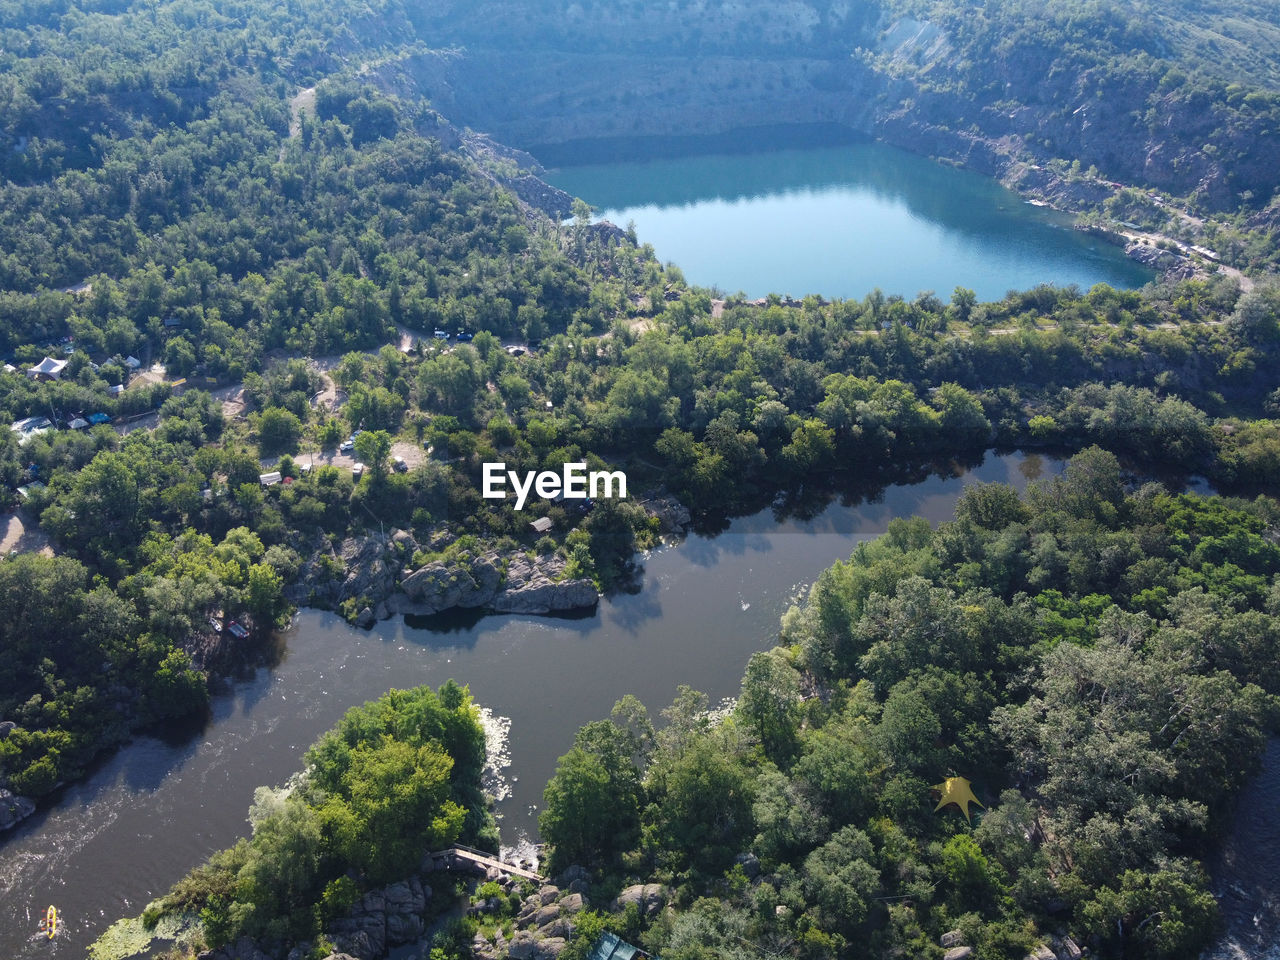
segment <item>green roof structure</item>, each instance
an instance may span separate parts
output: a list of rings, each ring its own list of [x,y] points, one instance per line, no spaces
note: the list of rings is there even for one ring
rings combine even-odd
[[[636,947],[622,940],[616,935],[612,933],[604,933],[595,944],[588,956],[588,960],[635,960],[635,958],[644,958],[644,960],[658,960]]]

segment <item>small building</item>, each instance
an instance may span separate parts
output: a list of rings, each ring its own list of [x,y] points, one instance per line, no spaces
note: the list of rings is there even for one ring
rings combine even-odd
[[[118,396],[122,394],[124,390],[123,385],[119,384],[109,385],[107,393],[111,396]]]
[[[112,419],[109,415],[104,412],[96,412],[89,415],[88,418],[89,423],[94,425],[109,424]]]
[[[353,465],[352,469],[353,477],[358,480],[362,477],[366,466],[362,463],[358,462]]]
[[[131,355],[125,358],[124,363],[130,370],[138,370],[141,366],[141,361],[137,358]]]
[[[276,485],[282,483],[282,474],[279,470],[266,473],[260,474],[260,484],[265,487]]]
[[[181,320],[173,316],[163,319],[163,328],[172,329],[181,326]]]
[[[12,423],[11,430],[18,434],[19,445],[25,445],[32,438],[53,428],[53,424],[48,418],[40,416],[33,416]]]
[[[27,370],[27,376],[34,380],[54,381],[59,379],[68,361],[64,360],[56,360],[46,356],[40,363]]]
[[[658,960],[649,954],[622,940],[616,934],[605,932],[595,943],[588,955],[588,960],[635,960],[640,957],[646,960]]]
[[[81,417],[76,417],[68,423],[68,427],[73,430],[80,430],[89,427],[89,422]]]
[[[16,488],[17,492],[23,500],[29,499],[33,491],[41,490],[45,488],[45,484],[39,481],[34,481],[29,484],[23,485]]]
[[[534,532],[540,535],[546,534],[552,529],[552,522],[550,518],[546,517],[541,517],[531,522],[530,525]]]

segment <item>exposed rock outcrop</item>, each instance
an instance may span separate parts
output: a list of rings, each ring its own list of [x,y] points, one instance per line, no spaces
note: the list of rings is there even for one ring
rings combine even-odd
[[[323,552],[307,565],[291,599],[334,608],[352,600],[361,601],[353,612],[356,625],[369,628],[379,620],[398,614],[430,615],[453,609],[483,609],[495,612],[540,615],[592,608],[600,598],[592,580],[564,578],[565,559],[553,555],[530,558],[523,553],[505,557],[493,552],[475,556],[466,553],[412,569],[412,559],[419,545],[406,531],[394,531],[389,537],[378,534],[349,539],[326,559]],[[333,576],[340,563],[342,575]]]
[[[661,884],[651,884],[632,885],[624,889],[610,905],[610,910],[614,912],[624,911],[628,905],[635,904],[644,916],[650,917],[656,914],[666,903],[669,897],[669,891]]]
[[[424,914],[432,892],[416,875],[408,879],[368,893],[346,916],[332,922],[325,932],[336,948],[359,960],[375,960],[390,948],[417,941],[425,930]]]
[[[689,509],[672,495],[659,495],[645,502],[645,509],[659,521],[659,531],[662,536],[684,536],[692,521]]]
[[[1195,275],[1196,267],[1188,258],[1175,251],[1139,242],[1131,242],[1125,248],[1125,253],[1129,258],[1158,270],[1164,276],[1173,279],[1183,279]]]
[[[0,788],[0,832],[10,829],[33,813],[37,807],[33,801],[25,797],[17,795],[6,789]]]

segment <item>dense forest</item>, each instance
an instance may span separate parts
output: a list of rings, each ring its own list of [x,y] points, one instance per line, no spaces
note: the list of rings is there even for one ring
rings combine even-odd
[[[956,520],[932,530],[924,520],[894,520],[888,533],[825,572],[782,622],[781,646],[751,658],[732,713],[708,714],[706,698],[688,689],[663,714],[657,733],[638,703],[621,703],[610,719],[584,726],[547,788],[540,825],[556,867],[589,862],[606,890],[638,882],[661,882],[674,912],[604,917],[605,924],[676,960],[762,955],[804,957],[941,956],[940,936],[956,930],[978,958],[1024,957],[1052,934],[1072,935],[1108,957],[1193,957],[1213,933],[1217,909],[1200,859],[1212,842],[1215,819],[1255,766],[1276,716],[1280,553],[1274,538],[1280,503],[1172,494],[1159,485],[1127,486],[1115,456],[1093,447],[1072,458],[1063,476],[1035,485],[1023,497],[1000,483],[970,487],[957,505]],[[980,806],[936,809],[941,782],[956,775],[972,781]]]
[[[632,553],[653,541],[652,521],[634,504],[607,505],[585,517],[546,503],[552,536],[532,538],[521,513],[479,501],[478,463],[492,458],[529,470],[582,458],[626,467],[640,490],[668,487],[707,525],[785,494],[800,507],[852,480],[890,479],[939,457],[975,456],[992,444],[1076,448],[1094,441],[1148,466],[1198,472],[1246,489],[1280,478],[1279,398],[1262,376],[1280,347],[1280,293],[1264,282],[1245,292],[1229,277],[1159,285],[1144,293],[1040,288],[981,305],[968,290],[906,298],[874,291],[860,301],[751,304],[729,296],[720,307],[623,232],[548,219],[501,187],[512,161],[444,146],[451,130],[422,102],[397,98],[346,74],[318,85],[314,106],[292,117],[288,95],[342,61],[395,43],[396,9],[374,11],[379,29],[339,6],[313,10],[315,31],[282,32],[279,11],[247,6],[240,17],[176,3],[154,10],[6,9],[5,80],[18,109],[5,115],[13,136],[28,138],[3,189],[0,339],[15,369],[0,374],[0,409],[12,419],[155,416],[155,429],[120,433],[109,425],[0,438],[0,498],[38,520],[60,556],[21,558],[5,569],[7,681],[0,689],[0,715],[18,726],[0,745],[4,782],[22,794],[44,795],[136,725],[202,709],[197,672],[209,635],[245,622],[258,646],[289,611],[288,589],[311,556],[341,567],[333,546],[376,523],[410,529],[431,548],[418,562],[490,548],[562,553],[568,575],[593,577],[605,589],[629,576]],[[357,481],[340,468],[301,469],[301,453],[334,449],[356,429],[369,472]],[[465,331],[472,342],[426,340],[407,354],[390,346],[400,329]],[[66,596],[65,616],[96,619],[71,635],[39,610],[46,587]],[[407,474],[388,469],[394,439],[435,453]],[[242,383],[246,409],[232,417],[202,389]],[[29,380],[23,369],[51,352],[68,360],[57,381]],[[257,478],[272,457],[292,484],[263,491]],[[333,412],[313,400],[327,381],[347,397]],[[103,50],[96,72],[72,71],[88,49]],[[164,370],[159,378],[133,372],[133,355]],[[331,374],[302,358],[330,355]],[[538,348],[515,357],[503,342]],[[161,125],[158,101],[176,111]],[[55,289],[88,278],[85,290]]]
[[[409,531],[421,546],[405,568],[481,554],[559,556],[564,576],[625,587],[658,525],[639,503],[535,504],[552,529],[531,533],[527,513],[479,499],[481,462],[548,470],[572,460],[626,469],[636,492],[673,494],[705,530],[762,506],[804,513],[842,492],[906,479],[997,446],[1082,451],[1064,477],[1020,498],[1002,487],[973,490],[943,529],[908,521],[827,574],[783,625],[783,648],[751,660],[736,711],[717,718],[688,690],[655,730],[635,702],[583,730],[548,789],[544,826],[556,868],[586,863],[605,889],[638,879],[665,884],[677,909],[659,917],[583,915],[569,957],[609,923],[671,957],[733,956],[743,939],[773,953],[837,957],[850,943],[927,955],[940,934],[958,927],[982,957],[1013,956],[1060,927],[1114,955],[1189,956],[1214,922],[1199,858],[1274,719],[1275,505],[1270,499],[1208,500],[1123,484],[1117,455],[1134,475],[1202,476],[1247,498],[1280,484],[1280,286],[1264,272],[1275,260],[1273,10],[1253,6],[1215,33],[1212,10],[1057,4],[1048,17],[1013,2],[957,11],[821,4],[821,17],[858,37],[856,59],[833,32],[813,52],[879,75],[913,122],[938,125],[961,102],[964,136],[1017,131],[1028,153],[1081,185],[1115,175],[1142,187],[1097,201],[1094,212],[1178,234],[1146,187],[1163,186],[1212,218],[1199,234],[1256,277],[1211,273],[1133,291],[1040,287],[981,304],[970,290],[760,302],[691,286],[630,232],[529,204],[531,157],[479,142],[389,69],[507,23],[519,43],[555,40],[532,7],[513,20],[501,4],[138,3],[0,0],[0,398],[0,414],[34,429],[0,431],[0,502],[47,538],[49,549],[0,559],[0,787],[37,799],[80,776],[94,757],[145,726],[203,718],[209,678],[233,666],[224,640],[239,637],[239,659],[270,658],[274,632],[320,581],[344,576],[343,548],[387,529]],[[483,751],[466,692],[452,685],[361,707],[313,749],[299,783],[258,797],[253,837],[196,871],[153,916],[198,915],[206,941],[311,939],[374,885],[396,880],[426,844],[495,841],[474,783]],[[946,58],[877,44],[892,21],[911,14],[942,25]],[[970,822],[932,809],[928,787],[954,774],[971,779],[986,807]],[[1082,101],[1110,103],[1124,90],[1121,128],[1063,126]],[[1145,171],[1107,149],[1174,129]],[[733,21],[754,56],[797,41]],[[345,446],[366,469],[312,464]],[[670,23],[633,35],[636,46],[667,45]],[[698,34],[673,51],[687,60],[719,37]],[[446,958],[475,931],[462,925],[436,948]],[[816,73],[831,94],[854,97],[839,74]],[[44,357],[65,362],[54,377],[26,375]],[[627,4],[609,14],[622,30],[641,9]]]

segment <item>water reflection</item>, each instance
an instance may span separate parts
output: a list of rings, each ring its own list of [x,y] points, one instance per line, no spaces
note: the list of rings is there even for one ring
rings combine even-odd
[[[1126,258],[1121,249],[1072,229],[1067,218],[1028,204],[994,181],[877,143],[865,142],[849,145],[779,150],[765,153],[704,155],[639,161],[630,158],[554,170],[548,179],[594,206],[601,216],[621,225],[634,221],[640,241],[653,244],[661,260],[675,260],[692,282],[758,297],[771,291],[859,298],[875,287],[907,296],[928,288],[947,296],[957,284],[975,289],[982,299],[999,299],[1010,289],[1025,289],[1042,282],[1086,289],[1099,281],[1126,288],[1140,286],[1154,277],[1148,269]]]

